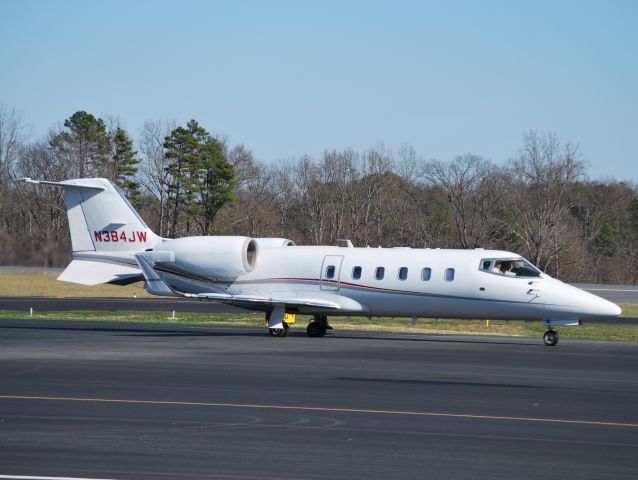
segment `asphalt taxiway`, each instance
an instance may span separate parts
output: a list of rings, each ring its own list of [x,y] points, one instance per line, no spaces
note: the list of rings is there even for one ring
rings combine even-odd
[[[556,348],[545,347],[535,338],[347,334],[336,331],[319,340],[295,333],[285,338],[272,338],[260,330],[247,329],[147,326],[80,322],[2,320],[0,324],[0,475],[38,475],[125,479],[243,479],[532,478],[635,478],[638,470],[638,344],[565,340]]]

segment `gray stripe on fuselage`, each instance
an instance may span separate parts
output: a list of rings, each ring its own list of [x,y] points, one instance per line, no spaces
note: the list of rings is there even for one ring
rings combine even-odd
[[[527,305],[532,303],[533,299],[527,302],[510,300],[487,299],[485,298],[458,296],[443,294],[428,293],[386,289],[379,287],[366,286],[362,287],[342,284],[344,283],[339,283],[339,289],[348,289],[356,291],[382,293],[387,294],[416,296],[432,298],[439,298],[457,300],[464,300],[488,302],[506,303]],[[306,285],[311,284],[320,285],[320,280],[286,280],[264,279],[265,280],[243,281],[235,281],[232,285],[268,284],[277,284],[281,283]],[[535,303],[534,305],[561,305],[555,304]],[[329,282],[330,285],[336,285],[336,283]]]

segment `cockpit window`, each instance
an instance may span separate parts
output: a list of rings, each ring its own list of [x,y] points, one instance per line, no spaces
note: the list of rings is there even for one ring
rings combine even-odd
[[[491,259],[482,259],[480,265],[480,270],[490,273],[513,277],[539,277],[541,272],[529,262],[521,258],[510,259],[506,258],[502,259],[496,258]]]

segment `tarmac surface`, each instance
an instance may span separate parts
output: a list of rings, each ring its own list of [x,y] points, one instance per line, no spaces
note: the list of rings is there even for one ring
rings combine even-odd
[[[572,284],[572,285],[616,303],[630,303],[634,304],[638,303],[638,285],[612,285],[590,284]]]
[[[636,479],[638,467],[638,344],[565,340],[553,348],[543,346],[540,339],[483,337],[352,334],[337,331],[319,339],[297,334],[284,338],[270,338],[264,331],[249,329],[147,326],[84,322],[1,320],[0,325],[0,474],[125,479],[335,479],[486,478]]]

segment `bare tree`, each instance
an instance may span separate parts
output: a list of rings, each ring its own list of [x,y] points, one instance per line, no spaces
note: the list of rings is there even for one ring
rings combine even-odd
[[[321,178],[321,168],[309,157],[303,157],[295,167],[296,185],[300,193],[300,207],[297,220],[307,239],[314,244],[323,244],[328,240],[329,208],[328,197],[325,186]]]
[[[257,176],[258,178],[263,168],[263,167],[255,162],[252,152],[242,144],[240,144],[230,148],[227,152],[227,157],[230,164],[234,166],[237,182],[237,186],[238,190],[242,190],[250,188],[251,183]]]
[[[375,245],[386,244],[383,232],[389,217],[386,206],[388,196],[393,194],[391,187],[394,166],[392,154],[381,143],[360,154],[358,178],[351,187],[353,191],[351,196],[349,216],[352,223],[351,230],[352,241],[359,245]]]
[[[70,247],[66,210],[61,189],[35,188],[21,182],[17,182],[13,185],[12,198],[15,206],[11,220],[13,228],[21,232],[21,243],[15,253],[16,257],[28,262],[31,256],[37,252],[36,258],[46,267],[56,266],[68,262]],[[25,146],[21,151],[12,174],[17,177],[41,178],[58,181],[70,178],[70,174],[73,167],[59,158],[46,140]]]
[[[228,151],[228,159],[235,170],[237,181],[236,201],[228,203],[220,213],[217,229],[225,233],[264,237],[282,235],[278,212],[277,198],[280,191],[275,184],[274,180],[276,172],[272,166],[264,165],[254,160],[251,152],[243,145],[236,145]]]
[[[613,258],[619,256],[629,259],[636,259],[636,250],[632,251],[631,244],[632,230],[638,231],[632,221],[631,214],[632,202],[638,202],[634,189],[625,183],[617,182],[580,182],[574,186],[573,203],[570,212],[575,222],[573,233],[579,236],[584,248],[575,271],[573,275],[578,277],[589,276],[598,283],[618,283],[631,276],[632,261],[613,262]]]
[[[417,153],[413,146],[404,143],[399,149],[394,164],[396,173],[406,181],[415,185],[419,183],[424,163],[422,158]]]
[[[271,180],[270,184],[272,189],[274,202],[278,218],[279,227],[279,231],[278,235],[288,238],[292,238],[301,243],[304,239],[302,229],[300,223],[296,221],[299,215],[297,215],[301,201],[301,193],[297,183],[296,173],[297,169],[294,160],[281,161],[271,167]]]
[[[0,103],[0,193],[5,187],[10,171],[18,157],[20,149],[24,140],[25,126],[22,119],[22,114],[14,109]]]
[[[583,177],[584,165],[578,157],[578,148],[570,143],[563,144],[554,133],[540,134],[534,131],[529,131],[523,135],[523,145],[519,158],[510,162],[509,171],[512,182],[507,190],[507,210],[509,214],[501,220],[506,226],[522,243],[527,255],[531,261],[545,270],[551,267],[553,273],[557,274],[560,266],[559,257],[564,246],[561,242],[561,236],[568,227],[567,220],[572,202],[571,193],[576,182]]]
[[[439,188],[444,195],[450,207],[458,241],[462,248],[475,248],[488,243],[492,212],[495,206],[499,201],[501,192],[500,175],[497,168],[490,162],[476,155],[467,154],[462,156],[457,156],[452,162],[445,164],[439,161],[431,161],[424,165],[423,176],[431,186]]]
[[[157,233],[161,236],[167,234],[167,218],[168,214],[167,206],[169,174],[167,170],[168,163],[163,146],[166,137],[176,126],[175,122],[157,121],[146,121],[143,127],[140,142],[140,151],[142,155],[142,161],[139,173],[138,182],[155,201],[157,206],[155,220]]]

